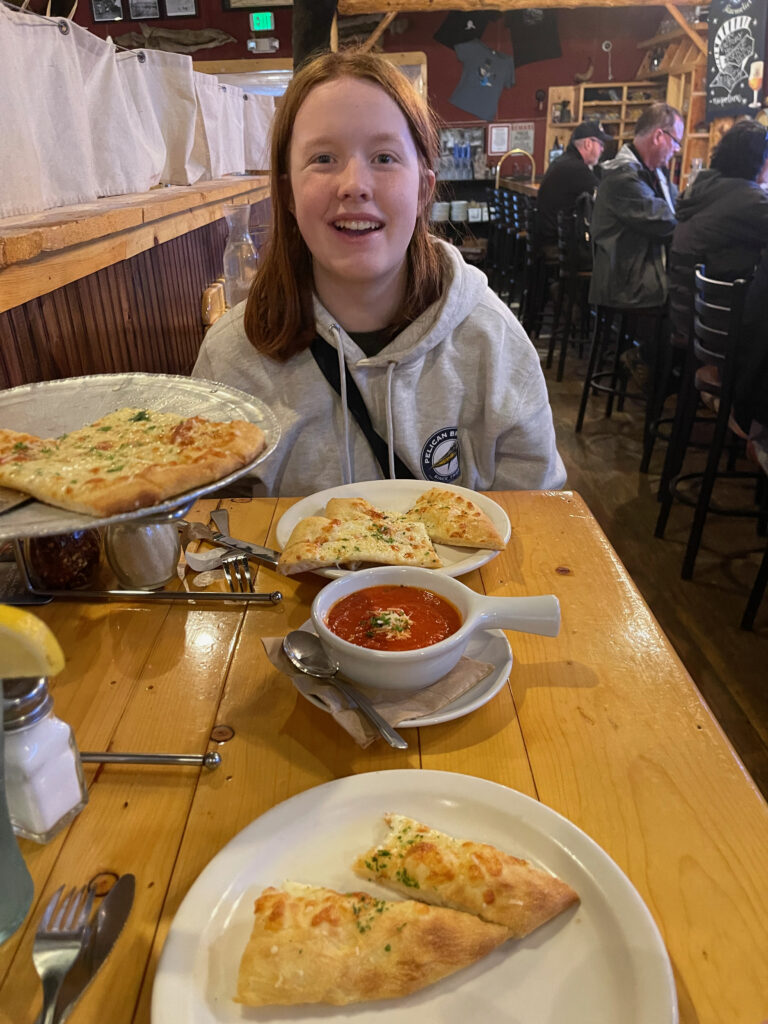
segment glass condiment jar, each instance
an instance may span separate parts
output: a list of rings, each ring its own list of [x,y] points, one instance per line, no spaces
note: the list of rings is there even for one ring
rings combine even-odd
[[[0,728],[0,924],[0,944],[10,937],[22,923],[31,905],[34,893],[33,883],[12,828],[9,811],[7,804],[4,771],[4,730]],[[0,694],[3,685],[0,681]]]
[[[222,208],[229,228],[229,232],[223,256],[224,288],[227,306],[231,308],[247,298],[257,268],[258,254],[250,229],[250,220],[251,206],[247,204],[243,205],[223,204]]]
[[[79,754],[71,728],[53,714],[53,703],[45,677],[36,678],[4,679],[3,684],[3,714],[4,722],[6,794],[11,824],[16,834],[39,843],[46,843],[71,821],[87,803],[88,793],[83,776]]]
[[[36,585],[51,590],[73,589],[89,586],[100,558],[100,536],[96,529],[85,529],[66,534],[31,538],[24,542],[24,550],[28,565]]]
[[[104,546],[106,557],[118,580],[125,587],[151,590],[161,587],[175,577],[181,552],[178,528],[175,522],[130,521],[109,525],[104,532]]]

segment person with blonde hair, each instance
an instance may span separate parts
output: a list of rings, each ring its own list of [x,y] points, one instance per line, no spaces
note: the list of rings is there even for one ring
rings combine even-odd
[[[465,263],[456,248],[430,235],[429,221],[439,137],[431,111],[407,78],[382,55],[349,51],[321,55],[296,72],[275,115],[271,144],[272,229],[247,301],[231,310],[209,330],[192,373],[239,387],[261,398],[279,418],[282,434],[276,449],[259,465],[258,475],[267,494],[301,494],[361,480],[402,477],[457,483],[475,489],[558,488],[566,475],[556,448],[552,417],[538,355],[514,316],[489,288],[484,274]]]

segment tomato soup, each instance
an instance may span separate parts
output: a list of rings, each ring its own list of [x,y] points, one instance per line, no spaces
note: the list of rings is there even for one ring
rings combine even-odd
[[[385,585],[364,588],[339,600],[331,607],[325,623],[331,631],[341,638],[362,647],[387,651],[403,651],[431,646],[458,631],[462,624],[461,616],[457,608],[445,598],[425,589],[403,585]]]

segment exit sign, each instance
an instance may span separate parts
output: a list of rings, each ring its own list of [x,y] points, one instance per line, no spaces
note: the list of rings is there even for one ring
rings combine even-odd
[[[255,12],[250,13],[250,27],[252,31],[268,31],[274,29],[274,17],[273,12],[265,11]]]

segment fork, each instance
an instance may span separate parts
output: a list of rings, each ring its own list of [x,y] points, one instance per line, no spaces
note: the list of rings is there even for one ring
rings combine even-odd
[[[229,588],[234,593],[253,593],[254,589],[252,576],[247,556],[234,554],[224,557],[221,563]]]
[[[54,894],[46,908],[37,930],[33,946],[33,961],[43,986],[43,1010],[40,1018],[41,1024],[53,1024],[58,995],[65,977],[77,958],[88,934],[88,923],[95,893],[86,885],[79,889],[72,888],[66,895],[62,896],[66,886],[62,885]]]

